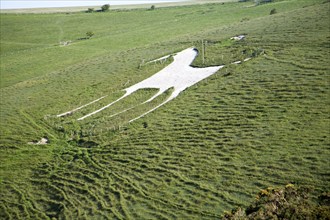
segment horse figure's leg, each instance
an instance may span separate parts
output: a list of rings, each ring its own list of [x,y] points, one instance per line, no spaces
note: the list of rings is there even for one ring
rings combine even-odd
[[[95,114],[102,111],[107,108],[119,101],[128,96],[132,93],[135,91],[133,91],[127,92],[126,90],[126,93],[121,97],[107,105],[97,110],[82,117],[77,120],[82,120]]]

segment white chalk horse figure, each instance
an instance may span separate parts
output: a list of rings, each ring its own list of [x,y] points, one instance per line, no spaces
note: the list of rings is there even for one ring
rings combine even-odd
[[[190,66],[190,65],[196,57],[198,53],[197,49],[193,48],[188,48],[178,53],[173,57],[174,61],[169,65],[152,76],[140,82],[125,89],[126,93],[120,98],[101,108],[78,119],[78,120],[82,120],[95,114],[109,107],[128,96],[136,91],[140,89],[153,88],[160,89],[157,93],[149,99],[141,104],[143,104],[151,101],[162,94],[167,90],[171,88],[174,89],[171,95],[163,102],[157,106],[137,117],[129,121],[130,122],[134,121],[144,116],[160,107],[170,101],[177,97],[182,91],[217,72],[217,71],[224,66],[219,66],[203,68],[194,68]],[[76,110],[74,110],[58,115],[58,117],[64,116],[72,113]],[[120,114],[135,107],[130,108],[122,111],[111,116],[111,117]],[[75,109],[78,110],[82,107]],[[90,103],[94,103],[94,101]]]

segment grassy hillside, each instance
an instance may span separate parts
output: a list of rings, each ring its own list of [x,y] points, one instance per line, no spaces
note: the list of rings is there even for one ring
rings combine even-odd
[[[260,189],[290,183],[312,186],[317,192],[329,191],[329,117],[330,113],[329,60],[330,56],[329,1],[319,0],[289,0],[254,6],[252,2],[242,3],[210,4],[162,8],[151,11],[143,9],[105,13],[33,14],[1,14],[1,136],[0,143],[1,219],[48,219],[217,219],[227,210],[239,205],[246,206]],[[128,121],[161,102],[171,91],[149,103],[112,118],[108,116],[147,99],[158,91],[149,89],[140,91],[114,106],[83,121],[75,121],[80,117],[109,103],[123,94],[121,90],[152,75],[169,63],[144,64],[148,61],[193,46],[201,48],[201,40],[206,41],[205,63],[200,55],[192,65],[197,66],[228,65],[216,74],[183,92],[179,97],[147,116],[128,125]],[[106,95],[104,99],[69,117],[55,118],[57,114],[70,110]],[[32,145],[27,143],[43,137],[49,138],[50,143],[46,145]],[[238,34],[246,34],[245,40],[236,43],[227,39]],[[234,61],[252,56],[251,60],[240,65],[229,65]],[[87,40],[82,39],[87,31],[93,31],[96,35]],[[59,44],[63,41],[73,41],[67,47]],[[278,13],[269,15],[274,7]]]
[[[184,0],[186,1],[176,2],[165,2],[155,3],[139,4],[119,5],[115,5],[111,4],[110,10],[121,10],[142,9],[140,8],[146,9],[150,9],[153,4],[156,8],[176,6],[191,5],[198,4],[213,3],[217,3],[238,2],[235,0]],[[45,8],[41,8],[13,9],[0,9],[0,13],[12,13],[16,14],[21,13],[26,13],[30,14],[33,13],[37,14],[44,13],[64,13],[81,12],[85,12],[89,9],[87,8],[92,8],[95,10],[100,10],[102,5],[92,5],[88,6],[66,7]]]

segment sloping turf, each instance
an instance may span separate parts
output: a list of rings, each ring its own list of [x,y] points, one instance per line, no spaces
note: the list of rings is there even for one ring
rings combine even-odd
[[[1,196],[1,218],[30,219],[219,219],[224,211],[239,205],[246,206],[260,189],[289,183],[311,186],[318,192],[329,190],[329,109],[330,104],[329,77],[330,36],[329,31],[329,1],[293,0],[276,2],[256,7],[246,7],[253,3],[214,4],[168,8],[153,11],[137,10],[91,15],[79,14],[1,15]],[[194,66],[216,66],[253,56],[251,61],[238,65],[229,65],[207,79],[186,90],[171,103],[128,125],[128,120],[159,104],[170,95],[171,90],[147,105],[113,118],[108,117],[113,113],[152,97],[158,90],[142,90],[125,101],[81,122],[76,121],[83,113],[59,120],[55,115],[107,94],[111,94],[100,101],[100,106],[94,105],[87,107],[86,113],[123,95],[121,90],[152,75],[170,63],[141,65],[147,61],[196,45],[201,52],[201,39],[207,41],[204,65],[201,56],[194,62]],[[64,28],[62,39],[76,39],[94,26],[95,39],[77,41],[68,47],[58,47],[57,35],[38,36],[38,28],[44,27],[54,34],[53,22],[40,24],[42,18],[52,20],[55,16],[61,25],[55,26]],[[49,145],[28,145],[28,141],[37,140],[46,135],[51,140]],[[227,39],[238,34],[246,34],[246,40],[239,42],[232,42]],[[139,28],[128,27],[132,18],[141,23]],[[110,28],[99,20],[112,22]],[[269,15],[272,8],[277,9],[277,14]],[[150,34],[150,38],[142,39],[146,32]],[[80,19],[87,19],[90,23],[83,23]],[[23,24],[30,24],[30,33],[27,28]],[[116,45],[121,41],[127,41],[121,45]]]

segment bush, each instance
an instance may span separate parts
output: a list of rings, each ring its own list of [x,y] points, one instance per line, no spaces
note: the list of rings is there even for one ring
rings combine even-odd
[[[155,10],[155,5],[152,5],[150,9],[151,10]]]
[[[256,201],[245,210],[241,208],[236,209],[224,215],[223,220],[234,220],[239,219],[243,220],[262,219],[329,219],[330,213],[330,194],[326,193],[322,194],[318,199],[318,203],[316,203],[309,197],[310,189],[301,187],[297,188],[293,184],[289,184],[284,188],[280,188],[276,189],[272,188],[268,188],[260,191],[256,198]]]
[[[270,3],[274,1],[272,0],[255,0],[256,5],[267,3]]]
[[[90,13],[95,12],[94,8],[88,8],[87,13]]]
[[[148,123],[147,122],[143,122],[142,124],[144,128],[148,128]]]
[[[110,10],[110,5],[108,4],[106,4],[102,6],[101,9],[102,12],[106,12]]]
[[[94,34],[92,31],[87,31],[89,32],[86,32],[87,39],[91,38]]]
[[[272,9],[270,12],[270,15],[276,14],[277,13],[276,9]]]

